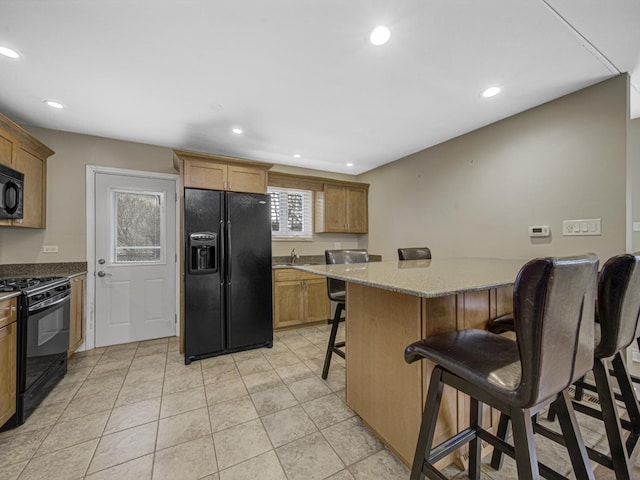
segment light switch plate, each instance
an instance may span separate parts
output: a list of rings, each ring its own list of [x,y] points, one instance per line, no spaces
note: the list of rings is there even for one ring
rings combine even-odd
[[[582,219],[578,220],[563,220],[563,236],[588,236],[601,235],[601,219]]]
[[[633,231],[636,232],[640,232],[640,222],[633,222]]]
[[[47,245],[43,246],[43,253],[58,253],[59,250],[57,245],[52,245],[46,246]]]

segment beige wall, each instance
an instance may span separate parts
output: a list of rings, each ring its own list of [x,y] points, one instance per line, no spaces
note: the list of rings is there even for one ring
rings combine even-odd
[[[175,174],[172,162],[172,151],[166,148],[44,129],[26,126],[25,128],[37,138],[55,151],[54,155],[49,158],[47,169],[47,226],[46,230],[34,229],[0,228],[0,264],[28,263],[38,263],[86,261],[86,165],[92,165]],[[60,249],[58,254],[42,253],[43,245],[57,245]]]
[[[628,181],[630,196],[630,223],[635,222],[640,222],[640,117],[630,121],[629,130]],[[640,252],[640,232],[631,232],[631,245],[629,250],[633,252]]]
[[[384,166],[360,176],[358,180],[371,183],[369,199],[370,227],[366,247],[388,259],[396,257],[396,247],[429,245],[435,257],[470,256],[516,258],[596,252],[602,259],[625,250],[627,139],[629,90],[627,74],[611,79]],[[590,237],[562,237],[562,219],[602,218],[602,235]],[[532,225],[550,225],[552,236],[548,239],[530,240],[527,227]]]

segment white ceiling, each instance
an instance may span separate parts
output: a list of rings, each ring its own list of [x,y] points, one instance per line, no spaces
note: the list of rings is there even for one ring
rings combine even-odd
[[[0,44],[15,49],[24,56],[16,61],[0,56],[0,111],[21,124],[344,173],[360,173],[623,72],[631,73],[631,115],[640,117],[640,0],[181,0],[0,0]],[[380,23],[390,26],[392,38],[385,46],[374,47],[367,41],[371,29]],[[492,84],[502,87],[502,94],[487,100],[479,94]],[[66,105],[64,110],[53,110],[42,102],[52,98]],[[231,133],[233,126],[244,129],[242,136]]]

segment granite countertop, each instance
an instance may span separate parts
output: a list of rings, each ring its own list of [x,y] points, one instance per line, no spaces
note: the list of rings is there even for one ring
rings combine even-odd
[[[272,268],[275,269],[292,268],[296,266],[323,265],[326,263],[324,254],[320,255],[302,255],[298,257],[292,265],[290,256],[276,256],[272,257]],[[369,254],[370,261],[375,262],[381,262],[381,255]]]
[[[21,277],[65,276],[72,277],[87,272],[87,262],[67,262],[63,263],[44,263],[22,264],[8,264],[0,265],[0,277],[6,278]]]
[[[392,261],[352,264],[328,265],[295,265],[291,267],[300,270],[346,281],[427,298],[437,297],[510,285],[514,283],[520,269],[527,260],[512,260],[485,258],[452,258],[450,259],[416,260],[408,261]]]

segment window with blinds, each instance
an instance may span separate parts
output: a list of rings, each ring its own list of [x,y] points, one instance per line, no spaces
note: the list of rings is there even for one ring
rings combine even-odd
[[[272,238],[276,239],[291,240],[312,240],[312,207],[313,191],[292,189],[276,187],[269,187],[268,192],[271,198],[271,222]]]

